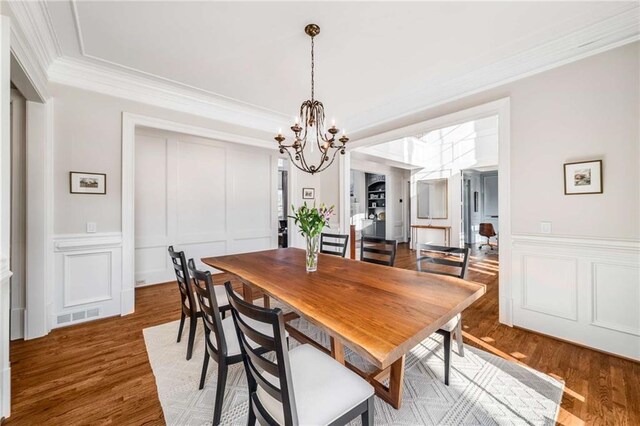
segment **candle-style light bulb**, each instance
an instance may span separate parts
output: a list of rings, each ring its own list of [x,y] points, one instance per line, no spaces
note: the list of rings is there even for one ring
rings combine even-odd
[[[295,118],[295,123],[297,126],[300,122],[300,118],[301,117],[297,116]]]

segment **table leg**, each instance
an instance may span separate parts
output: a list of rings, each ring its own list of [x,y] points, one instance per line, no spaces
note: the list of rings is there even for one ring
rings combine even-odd
[[[331,346],[331,356],[339,362],[344,365],[345,364],[344,351],[344,346],[343,344],[332,337],[330,338]]]
[[[397,409],[401,408],[404,372],[405,356],[402,357],[389,366],[389,386],[384,385],[374,378],[369,380],[374,387],[376,395],[392,406]],[[382,378],[380,373],[376,377]]]
[[[243,297],[246,302],[253,303],[253,291],[250,285],[243,283]]]

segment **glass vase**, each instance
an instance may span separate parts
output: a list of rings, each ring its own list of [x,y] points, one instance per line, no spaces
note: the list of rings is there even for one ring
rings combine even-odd
[[[319,244],[320,235],[316,235],[311,237],[306,235],[306,272],[315,272],[317,269],[318,260]]]

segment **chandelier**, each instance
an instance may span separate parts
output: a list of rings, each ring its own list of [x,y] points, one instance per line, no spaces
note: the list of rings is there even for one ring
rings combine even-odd
[[[287,153],[295,166],[302,171],[313,174],[320,172],[328,168],[333,162],[338,152],[345,154],[345,145],[349,140],[344,131],[342,135],[338,140],[340,144],[335,141],[339,130],[333,122],[331,127],[325,130],[325,115],[323,103],[314,98],[314,37],[320,33],[320,27],[315,24],[310,24],[305,27],[305,32],[311,39],[311,99],[305,101],[301,104],[299,114],[294,125],[290,127],[295,136],[292,143],[288,145],[283,143],[285,138],[280,130],[274,139],[278,142],[281,155]],[[316,156],[315,160],[308,158],[312,155]],[[304,150],[309,142],[309,150]],[[318,151],[314,154],[316,147]],[[302,120],[303,129],[300,120]]]

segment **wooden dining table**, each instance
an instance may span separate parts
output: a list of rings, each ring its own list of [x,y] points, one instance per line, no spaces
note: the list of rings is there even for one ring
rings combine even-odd
[[[470,305],[485,293],[485,285],[457,278],[373,264],[320,253],[317,272],[307,273],[305,269],[305,251],[297,248],[284,248],[256,252],[203,258],[202,262],[216,269],[232,274],[242,282],[245,300],[253,301],[254,290],[258,290],[290,308],[292,312],[285,316],[285,322],[300,316],[327,333],[332,347],[326,348],[287,323],[286,328],[294,339],[311,344],[328,353],[370,382],[374,387],[377,395],[395,408],[401,407],[405,354]],[[344,350],[345,346],[361,356],[374,367],[373,371],[363,371],[345,360]],[[388,378],[388,386],[383,383]]]

